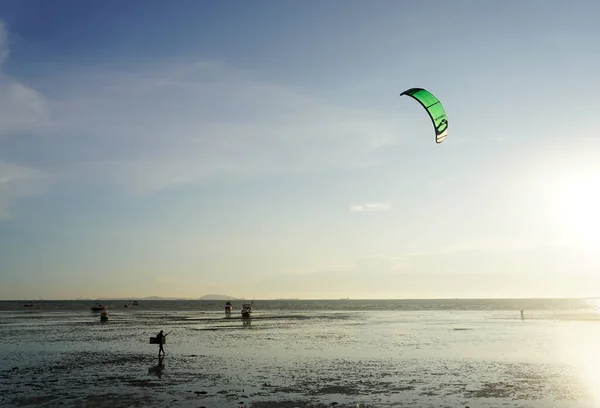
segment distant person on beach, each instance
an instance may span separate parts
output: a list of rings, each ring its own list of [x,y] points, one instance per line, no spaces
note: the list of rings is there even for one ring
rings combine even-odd
[[[160,357],[162,351],[162,353],[164,357],[165,353],[163,346],[163,338],[167,336],[163,334],[163,330],[162,330],[157,334],[156,338],[159,345],[159,351],[158,356]]]
[[[521,318],[521,320],[524,320],[524,310],[523,308],[520,312]]]

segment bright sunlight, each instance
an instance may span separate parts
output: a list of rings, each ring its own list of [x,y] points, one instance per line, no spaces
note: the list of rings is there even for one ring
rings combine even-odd
[[[565,229],[565,233],[572,239],[574,243],[583,247],[596,247],[600,246],[600,170],[572,180],[561,187],[560,196],[558,203],[558,215],[561,219],[559,221]]]

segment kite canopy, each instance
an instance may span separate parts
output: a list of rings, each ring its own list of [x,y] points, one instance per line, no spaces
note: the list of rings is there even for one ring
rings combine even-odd
[[[418,101],[427,111],[434,125],[436,136],[436,143],[441,143],[446,138],[448,131],[448,123],[445,111],[440,102],[435,96],[426,90],[421,88],[411,88],[401,93],[400,96],[405,95],[409,96]]]

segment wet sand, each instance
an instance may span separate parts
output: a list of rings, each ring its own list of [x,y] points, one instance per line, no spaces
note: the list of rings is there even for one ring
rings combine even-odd
[[[257,314],[250,322],[237,318],[225,319],[221,314],[189,312],[166,313],[112,312],[110,321],[102,325],[87,313],[41,313],[4,315],[0,323],[9,341],[0,353],[0,406],[67,406],[95,407],[156,406],[213,407],[468,407],[600,407],[590,375],[573,355],[564,352],[560,345],[572,336],[592,342],[598,333],[593,323],[523,322],[519,319],[504,321],[479,313],[348,313],[330,312]],[[162,359],[157,358],[158,346],[148,344],[148,338],[161,329],[174,331],[167,337],[166,356]],[[572,345],[584,356],[583,342]]]

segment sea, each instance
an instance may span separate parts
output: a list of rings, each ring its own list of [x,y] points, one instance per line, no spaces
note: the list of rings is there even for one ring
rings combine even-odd
[[[233,313],[225,314],[225,301],[191,300],[139,300],[138,307],[125,300],[0,301],[0,407],[230,407],[246,408],[405,407],[513,407],[600,408],[600,299],[550,299],[306,300],[286,299],[282,300],[254,300],[252,317],[242,319],[240,307],[251,300],[233,300]],[[158,345],[149,342],[161,330],[167,333],[164,357],[158,357]],[[100,314],[89,309],[97,302],[108,306],[108,321],[101,322]]]

